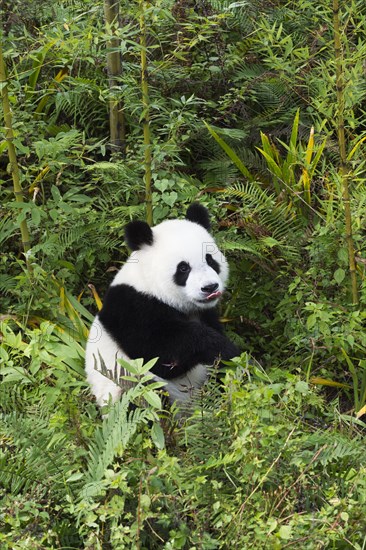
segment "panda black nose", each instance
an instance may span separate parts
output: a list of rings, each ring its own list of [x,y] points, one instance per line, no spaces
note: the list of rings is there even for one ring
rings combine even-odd
[[[212,283],[214,284],[210,284],[203,287],[201,287],[201,291],[208,294],[214,292],[218,289],[219,285],[218,283]]]

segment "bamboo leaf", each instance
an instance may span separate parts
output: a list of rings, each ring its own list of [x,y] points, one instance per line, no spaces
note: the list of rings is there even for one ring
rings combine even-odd
[[[299,182],[301,186],[301,182],[304,193],[304,200],[305,200],[307,204],[311,204],[310,181],[311,182],[308,170],[304,167],[301,178]]]
[[[309,176],[310,180],[312,180],[317,166],[319,162],[320,158],[322,154],[326,143],[326,139],[324,139],[317,152],[311,164],[311,167],[309,171]]]
[[[305,162],[309,165],[310,165],[314,149],[314,128],[312,125],[310,132],[309,138],[305,155]]]
[[[92,293],[96,304],[99,312],[102,309],[103,305],[102,301],[94,285],[90,283],[88,286],[90,289]]]
[[[296,151],[296,150],[298,134],[299,120],[300,113],[300,109],[298,109],[295,115],[294,121],[293,125],[289,144],[290,148],[289,155],[290,155],[294,154],[291,152]],[[295,159],[291,157],[291,161],[289,158],[289,162],[293,163],[296,159],[295,157]]]
[[[257,147],[257,148],[265,158],[267,162],[269,168],[271,172],[275,174],[279,178],[283,179],[283,174],[282,170],[275,161],[270,154],[269,154],[264,150]]]
[[[357,141],[356,145],[354,146],[350,152],[347,157],[347,160],[350,161],[361,144],[366,140],[366,136],[363,137]]]
[[[365,414],[366,412],[366,405],[365,405],[356,413],[356,417],[359,418]]]
[[[261,139],[263,150],[275,161],[278,166],[280,165],[280,159],[278,151],[276,147],[270,141],[267,135],[261,132]]]
[[[253,176],[248,169],[236,154],[233,150],[215,131],[211,126],[204,121],[205,125],[212,136],[229,157],[232,161],[237,167],[243,175],[251,181],[255,180]]]
[[[352,387],[347,384],[343,383],[331,380],[332,379],[327,379],[320,377],[311,377],[309,381],[313,384],[318,385],[328,386],[333,387],[346,388],[348,389]]]

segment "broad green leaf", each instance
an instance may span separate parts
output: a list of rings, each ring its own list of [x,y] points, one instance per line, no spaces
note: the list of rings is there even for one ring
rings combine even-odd
[[[344,269],[340,268],[338,268],[334,273],[334,278],[337,283],[340,284],[342,283],[345,277],[346,273]]]
[[[269,534],[273,532],[277,527],[278,523],[276,519],[274,518],[270,518],[268,521],[268,525],[269,529],[267,534]]]
[[[34,207],[31,212],[32,222],[33,222],[35,226],[38,226],[40,224],[41,216],[40,210],[35,204]]]
[[[148,371],[152,369],[152,368],[156,363],[158,359],[159,358],[153,358],[145,364],[140,368],[140,373],[143,374],[147,373]]]
[[[342,247],[338,249],[337,255],[338,259],[342,262],[346,264],[348,263],[348,252],[347,248],[343,247]]]
[[[309,391],[309,387],[306,381],[298,381],[295,386],[295,391],[296,391],[304,395],[308,393]]]
[[[40,71],[44,63],[45,58],[48,52],[53,46],[57,40],[54,39],[33,55],[29,55],[33,60],[33,70],[29,77],[28,82],[28,91],[34,91],[36,88],[37,83]],[[28,92],[28,96],[32,95]]]
[[[159,395],[153,391],[151,390],[147,390],[149,391],[144,392],[143,396],[150,405],[152,406],[156,409],[161,409],[162,407],[161,399]]]
[[[291,538],[291,526],[289,525],[282,525],[279,530],[279,532],[278,532],[281,539],[288,540]]]
[[[154,422],[154,423],[151,430],[151,437],[153,442],[158,449],[163,449],[165,446],[165,442],[164,433],[161,426],[158,422]]]
[[[70,483],[81,479],[86,475],[82,472],[74,472],[70,477],[66,479],[66,483]]]
[[[347,342],[349,343],[352,348],[353,348],[355,343],[355,339],[353,335],[352,334],[348,334],[346,337]]]
[[[126,360],[119,358],[117,361],[123,368],[126,371],[134,375],[138,375],[140,373],[139,370],[139,369],[133,361],[129,362],[126,361]]]
[[[0,347],[0,359],[5,362],[4,363],[8,361],[9,360],[9,356],[5,349],[6,348]]]
[[[151,500],[149,496],[146,494],[142,494],[140,498],[140,504],[142,508],[142,509],[147,510],[149,509],[151,504]]]
[[[311,330],[315,325],[316,324],[317,318],[315,314],[310,314],[308,318],[306,324],[308,330]]]
[[[172,208],[177,200],[178,198],[178,194],[174,191],[173,191],[169,193],[164,193],[162,196],[162,200]]]

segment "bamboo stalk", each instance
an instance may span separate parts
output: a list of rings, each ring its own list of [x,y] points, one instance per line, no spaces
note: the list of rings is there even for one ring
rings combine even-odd
[[[149,225],[152,225],[153,221],[152,210],[152,171],[151,167],[152,161],[152,150],[150,124],[150,106],[148,80],[147,50],[146,45],[146,28],[145,17],[144,0],[139,0],[140,6],[140,19],[139,17],[140,29],[141,65],[141,81],[142,101],[143,111],[142,118],[144,143],[145,191],[146,220]]]
[[[346,238],[348,253],[353,305],[358,307],[359,303],[359,298],[356,271],[355,253],[352,226],[352,217],[350,201],[351,200],[349,188],[350,171],[347,161],[345,130],[345,119],[344,115],[345,107],[345,92],[344,63],[341,39],[339,8],[339,0],[333,0],[333,15],[334,37],[335,56],[336,78],[336,89],[338,109],[337,116],[337,123],[338,143],[340,158],[340,173],[342,184],[342,194],[345,210],[345,222]]]
[[[0,78],[1,94],[5,127],[5,136],[8,152],[10,171],[12,176],[14,193],[16,202],[23,203],[23,193],[21,185],[20,174],[14,143],[14,135],[12,123],[12,117],[8,92],[8,81],[5,63],[1,43],[0,45]],[[21,240],[27,263],[28,265],[27,254],[31,247],[30,237],[26,219],[20,221]]]
[[[121,54],[119,50],[120,44],[120,39],[113,35],[113,25],[118,24],[119,12],[119,1],[113,0],[104,0],[104,11],[107,33],[111,36],[107,43],[108,52],[107,55],[107,67],[110,92],[113,93],[113,88],[119,85],[119,79],[122,75],[122,65]],[[109,101],[110,142],[111,152],[120,152],[125,153],[126,145],[126,127],[122,101],[119,101],[111,97]]]

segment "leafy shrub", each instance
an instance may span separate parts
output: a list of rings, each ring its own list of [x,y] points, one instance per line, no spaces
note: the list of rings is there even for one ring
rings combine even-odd
[[[18,400],[18,412],[2,413],[0,428],[2,440],[0,478],[5,491],[2,501],[1,530],[0,539],[4,548],[11,548],[15,539],[19,548],[56,548],[67,544],[87,548],[227,548],[229,540],[235,540],[238,546],[258,548],[300,544],[305,548],[342,546],[347,541],[355,545],[361,544],[365,524],[361,509],[366,497],[362,462],[363,444],[354,424],[351,438],[346,423],[335,409],[326,408],[321,396],[299,377],[278,370],[266,374],[244,356],[226,375],[222,389],[212,380],[197,399],[195,412],[171,433],[166,422],[166,448],[153,423],[149,428],[147,421],[157,419],[152,404],[128,414],[129,401],[146,397],[151,390],[138,384],[127,392],[101,423],[80,385],[71,393],[66,379],[73,376],[71,369],[64,372],[65,379],[57,391],[57,410],[51,414],[42,397],[38,407],[35,395],[27,383],[20,394],[27,393],[33,400]],[[10,370],[17,374],[16,361],[7,367],[5,385],[11,388]],[[52,384],[52,380],[46,376],[44,384]]]

